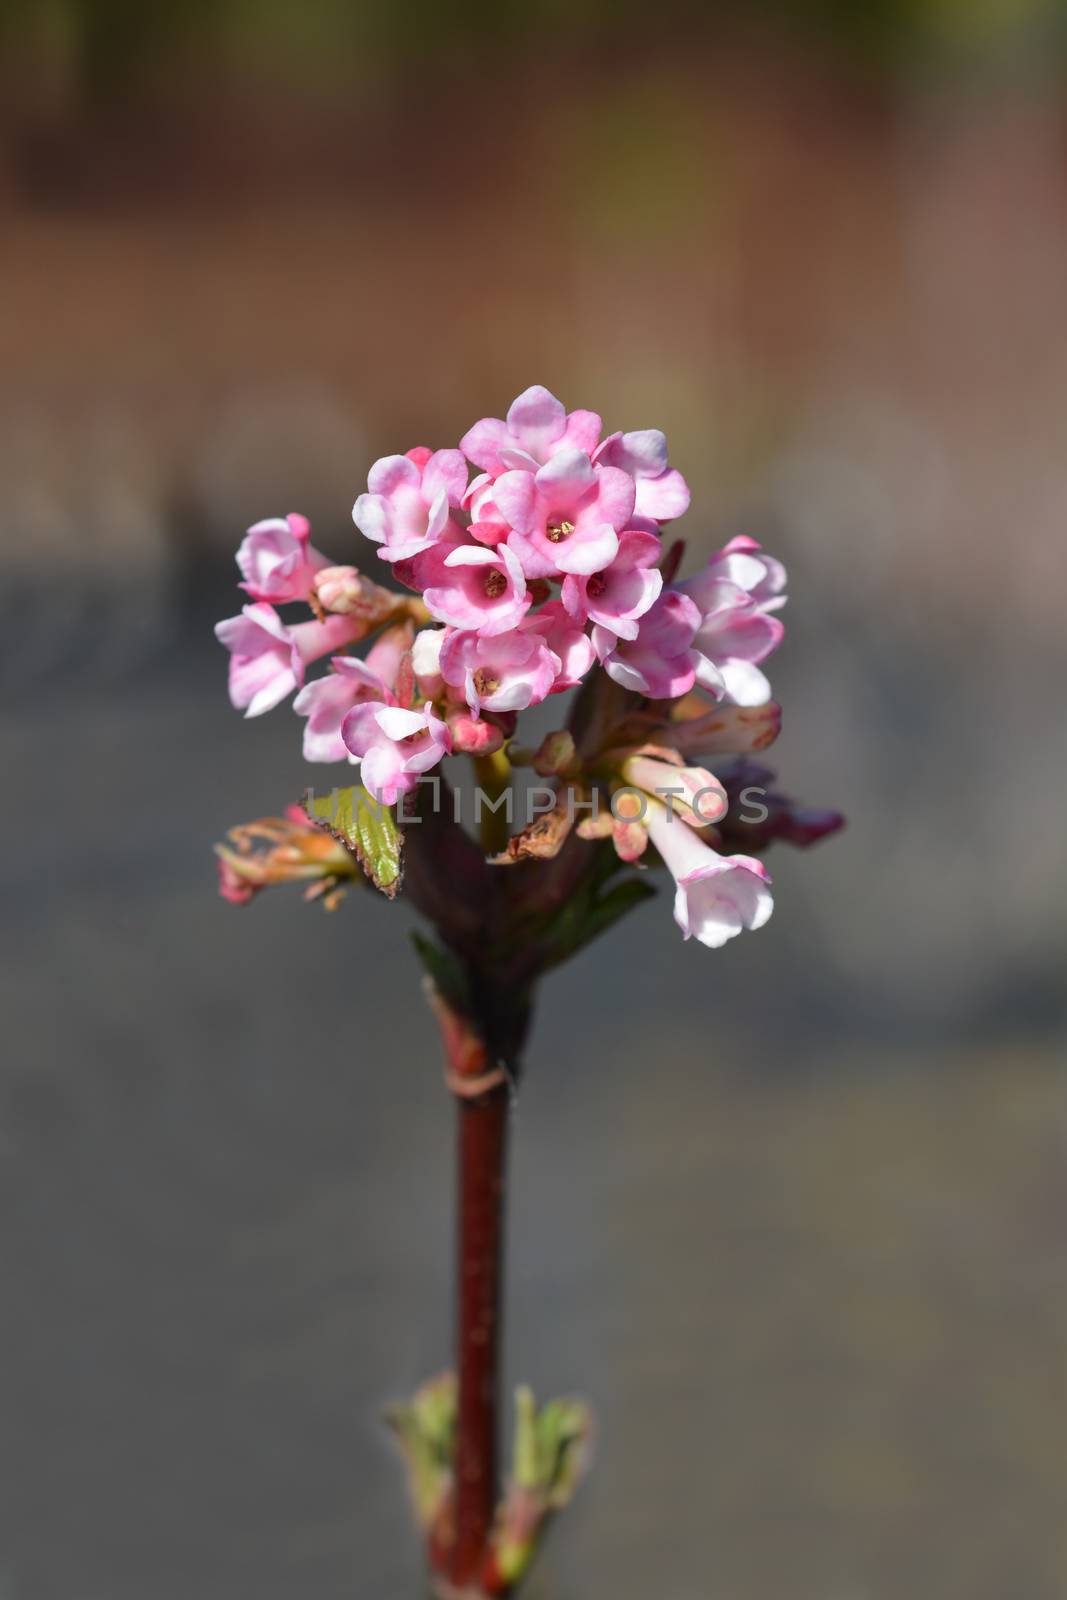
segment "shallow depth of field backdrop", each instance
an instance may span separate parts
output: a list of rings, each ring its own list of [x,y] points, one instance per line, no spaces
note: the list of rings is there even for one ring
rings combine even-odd
[[[772,673],[787,714],[780,761],[798,794],[848,811],[849,831],[810,855],[776,854],[776,918],[718,955],[680,943],[664,896],[547,985],[516,1120],[510,1366],[542,1391],[587,1390],[601,1419],[597,1470],[531,1583],[531,1600],[1061,1600],[1067,1589],[1065,935],[1067,434],[1067,22],[1055,0],[912,0],[910,5],[459,4],[7,2],[0,25],[0,527],[3,807],[0,1135],[0,1593],[4,1600],[401,1600],[418,1593],[420,1559],[375,1408],[440,1365],[446,1353],[451,1119],[407,941],[409,912],[357,895],[333,918],[280,891],[239,912],[216,899],[210,845],[229,826],[296,798],[307,775],[291,710],[245,725],[225,704],[225,660],[209,625],[235,608],[231,552],[250,521],[298,508],[336,560],[360,559],[348,511],[373,458],[417,443],[444,444],[535,381],[619,427],[663,426],[693,489],[691,560],[738,531],[763,537],[792,573],[787,639]]]

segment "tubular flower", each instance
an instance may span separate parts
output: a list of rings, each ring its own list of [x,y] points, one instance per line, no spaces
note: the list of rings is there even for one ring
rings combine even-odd
[[[636,640],[639,630],[638,619],[647,614],[662,590],[662,575],[656,568],[662,553],[658,538],[643,531],[629,530],[620,535],[616,554],[610,565],[602,571],[586,575],[568,574],[562,584],[562,604],[577,624],[588,620],[623,639]]]
[[[706,846],[692,829],[686,827],[655,802],[649,807],[648,828],[651,838],[676,882],[674,917],[685,938],[694,937],[708,948],[718,948],[743,930],[754,930],[764,925],[773,911],[769,874],[758,859],[744,855],[723,856]]]
[[[636,498],[635,509],[636,515],[662,522],[683,515],[690,505],[690,492],[682,473],[668,467],[666,436],[659,430],[650,429],[610,435],[597,449],[593,459],[600,464],[614,466],[628,472],[635,480]]]
[[[660,800],[691,826],[699,828],[719,821],[728,810],[729,800],[724,785],[718,778],[703,768],[679,765],[651,756],[638,753],[628,758],[622,765],[622,775],[626,783]]]
[[[515,631],[511,635],[486,637],[473,632],[454,632],[446,640],[441,649],[441,672],[447,684],[463,691],[467,703],[475,717],[483,709],[497,712],[522,710],[545,699],[550,692],[561,670],[560,658],[549,649],[540,633]]]
[[[474,425],[462,438],[460,448],[469,460],[493,478],[510,469],[535,471],[563,449],[577,449],[591,455],[597,444],[602,426],[600,417],[591,412],[579,410],[568,415],[560,401],[541,385],[534,385],[522,393],[512,404],[505,419],[485,418]]]
[[[362,632],[359,622],[343,616],[286,626],[273,607],[263,602],[243,607],[240,615],[216,624],[215,635],[231,653],[229,684],[231,703],[248,717],[258,716],[274,707],[303,682],[306,665],[354,641]]]
[[[243,581],[240,586],[256,601],[280,603],[308,600],[317,572],[328,565],[327,558],[310,546],[310,523],[302,515],[291,513],[284,518],[266,519],[250,527],[235,556]]]
[[[621,640],[610,630],[600,625],[593,626],[593,641],[598,657],[610,677],[623,687],[654,699],[672,699],[689,693],[696,680],[692,643],[701,619],[697,607],[687,596],[675,591],[666,591],[641,620],[636,638],[632,641]]]
[[[595,469],[584,452],[566,447],[535,473],[520,470],[508,471],[492,485],[494,502],[512,530],[508,542],[518,555],[528,577],[548,577],[563,573],[595,573],[611,564],[619,548],[618,533],[626,527],[633,512],[635,493],[633,478],[616,468]]]
[[[771,698],[770,684],[758,665],[778,646],[785,631],[781,621],[774,613],[785,604],[785,572],[780,563],[762,555],[757,541],[738,537],[712,558],[698,575],[675,586],[690,597],[700,609],[701,619],[693,644],[698,655],[697,680],[711,690],[722,684],[727,699],[742,706],[761,706]]]
[[[458,544],[439,560],[433,583],[424,590],[425,603],[435,618],[459,628],[476,630],[484,637],[506,632],[518,626],[531,604],[522,567],[516,555],[505,545],[493,549],[482,544]]]
[[[368,492],[358,497],[353,508],[353,520],[365,537],[380,545],[379,555],[387,561],[412,558],[438,543],[448,528],[450,510],[459,504],[466,486],[467,471],[462,456],[458,450],[443,450],[432,453],[420,446],[404,455],[387,456],[374,463],[368,476]]]
[[[350,710],[342,723],[342,739],[349,752],[360,761],[362,783],[380,804],[392,806],[400,796],[414,787],[419,775],[433,768],[451,748],[451,737],[445,723],[435,716],[429,702],[421,712],[368,701]]]
[[[395,705],[394,686],[404,650],[410,647],[412,633],[410,627],[398,627],[384,633],[369,652],[365,660],[346,655],[332,657],[331,671],[325,676],[305,685],[296,696],[292,708],[307,719],[303,744],[304,759],[315,762],[356,761],[341,736],[342,725],[348,712],[358,704],[369,701]]]

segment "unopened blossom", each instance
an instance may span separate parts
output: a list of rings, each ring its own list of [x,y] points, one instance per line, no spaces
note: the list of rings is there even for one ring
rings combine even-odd
[[[585,452],[565,447],[535,473],[518,470],[506,471],[493,485],[493,501],[512,531],[507,542],[519,557],[528,577],[548,577],[560,573],[592,573],[604,570],[616,556],[619,532],[626,528],[633,513],[635,489],[632,477],[612,467],[594,468]]]
[[[367,626],[368,630],[388,620],[398,609],[399,597],[361,574],[355,566],[325,566],[315,576],[311,599],[320,611],[359,617]]]
[[[758,859],[745,855],[722,856],[713,850],[695,832],[657,804],[650,804],[648,819],[649,834],[676,883],[674,918],[686,939],[693,937],[708,948],[718,948],[743,930],[754,930],[764,925],[773,911],[769,874]]]
[[[342,738],[349,752],[360,761],[360,774],[363,785],[381,805],[395,805],[400,795],[415,787],[420,775],[435,766],[451,749],[451,739],[445,722],[435,715],[429,701],[418,711],[368,701],[349,711],[342,724]]]
[[[670,744],[683,754],[701,754],[705,756],[752,753],[766,749],[776,740],[781,730],[782,708],[773,700],[753,708],[723,702],[711,703],[702,695],[695,693],[675,703],[672,709],[668,735]]]
[[[408,560],[433,547],[447,532],[451,509],[460,505],[467,483],[467,466],[459,450],[429,451],[420,446],[404,455],[387,456],[375,462],[368,475],[368,492],[358,497],[353,508],[353,520],[365,537],[380,545],[379,556],[388,561]]]
[[[235,556],[243,580],[240,586],[255,600],[279,604],[308,600],[317,572],[328,565],[328,559],[310,545],[310,524],[305,516],[291,512],[284,518],[265,519],[250,527]]]
[[[668,465],[667,441],[662,431],[653,428],[609,435],[598,447],[593,458],[598,464],[620,468],[634,478],[636,486],[635,514],[662,522],[679,517],[687,510],[690,503],[690,491],[682,474]]]
[[[262,888],[283,883],[302,881],[307,884],[306,898],[323,897],[331,909],[340,884],[354,875],[357,869],[352,853],[330,835],[311,824],[301,805],[289,805],[282,816],[263,818],[230,830],[227,842],[216,846],[219,874],[219,893],[232,904],[247,904]]]
[[[560,671],[561,661],[548,647],[540,632],[518,630],[507,634],[487,637],[469,631],[449,632],[442,645],[440,659],[441,671],[446,683],[462,692],[470,709],[477,715],[482,709],[497,712],[522,710],[545,699],[550,692]]]
[[[451,738],[453,755],[463,753],[479,756],[492,754],[502,749],[505,741],[504,732],[497,723],[467,709],[458,709],[449,713],[446,720]]]
[[[356,619],[340,616],[288,626],[269,603],[257,603],[243,607],[241,614],[216,624],[215,635],[230,652],[229,688],[231,703],[238,709],[244,709],[246,717],[258,716],[270,710],[304,682],[305,665],[344,646],[361,636],[362,626]]]
[[[518,557],[505,545],[493,549],[481,544],[458,544],[436,562],[432,580],[423,593],[424,602],[436,619],[460,628],[476,630],[484,637],[515,629],[531,606],[524,573]]]
[[[314,762],[355,761],[342,738],[341,731],[346,714],[356,705],[371,700],[389,704],[395,704],[393,690],[400,661],[412,638],[412,628],[402,626],[387,630],[376,642],[364,660],[347,654],[331,658],[330,670],[325,676],[304,685],[293,702],[294,712],[307,718],[303,742],[304,759]]]
[[[663,580],[656,566],[662,555],[662,547],[658,538],[643,531],[627,530],[620,535],[617,552],[610,565],[602,571],[590,574],[568,574],[562,583],[561,596],[564,607],[576,623],[592,622],[625,639],[635,639],[638,634],[638,619],[648,612],[661,592]]]
[[[656,798],[692,826],[701,827],[718,821],[726,813],[729,803],[726,791],[719,779],[705,769],[694,766],[678,765],[649,755],[635,754],[624,761],[621,768],[622,777],[629,784]]]
[[[593,627],[593,642],[598,658],[610,676],[623,687],[653,699],[675,698],[691,691],[696,678],[692,647],[693,639],[701,620],[700,611],[687,596],[676,591],[665,591],[640,621],[637,638],[631,641],[618,638],[613,632],[599,625]]]
[[[505,419],[483,418],[463,436],[460,445],[465,456],[493,478],[512,468],[534,472],[563,449],[578,449],[590,455],[596,447],[602,425],[600,417],[592,412],[580,410],[567,414],[561,402],[541,385],[534,385],[527,389],[512,402]]]

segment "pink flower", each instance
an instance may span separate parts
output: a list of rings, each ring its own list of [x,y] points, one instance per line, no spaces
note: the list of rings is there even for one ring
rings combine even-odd
[[[230,651],[229,690],[231,703],[248,717],[259,716],[275,706],[303,682],[305,665],[357,639],[363,627],[357,619],[333,615],[324,622],[313,621],[288,627],[270,604],[259,603],[243,607],[241,615],[221,621],[215,628],[216,637]]]
[[[310,546],[310,523],[302,515],[291,513],[286,517],[263,520],[250,527],[236,554],[236,560],[244,581],[240,585],[254,600],[278,603],[307,600],[317,571],[329,565],[327,558]]]
[[[537,613],[527,616],[522,626],[524,632],[539,633],[550,651],[559,661],[559,668],[550,692],[558,693],[577,686],[595,662],[596,654],[589,636],[568,615],[561,601],[553,600],[543,605]]]
[[[773,651],[783,636],[784,628],[779,618],[768,613],[742,589],[725,579],[698,579],[696,583],[702,615],[693,643],[698,656],[697,677],[702,686],[712,691],[720,684],[725,688],[725,697],[742,706],[759,706],[771,698],[771,685],[757,664]]]
[[[609,567],[592,575],[568,574],[564,579],[561,592],[563,605],[578,624],[589,619],[621,638],[633,640],[638,636],[638,619],[650,610],[662,590],[662,575],[655,567],[663,551],[659,539],[646,532],[627,530],[620,535],[617,554]]]
[[[304,731],[303,754],[306,760],[316,762],[337,762],[354,759],[343,741],[341,731],[345,716],[356,705],[369,700],[395,705],[394,687],[401,658],[411,644],[411,625],[387,630],[372,647],[365,660],[349,655],[335,656],[330,663],[331,671],[325,676],[305,685],[296,696],[293,707],[297,714],[309,718]]]
[[[637,515],[661,521],[671,520],[683,514],[690,504],[690,491],[684,478],[678,470],[669,468],[666,437],[660,430],[648,429],[624,433],[613,433],[598,446],[593,458],[598,464],[620,468],[635,478],[636,488],[635,510]]]
[[[610,677],[625,688],[654,699],[676,698],[689,692],[696,678],[691,645],[701,619],[699,610],[689,597],[669,589],[665,591],[640,621],[637,638],[632,641],[622,640],[602,625],[593,626],[593,643],[598,657]]]
[[[781,620],[772,614],[785,604],[785,570],[779,562],[764,554],[756,541],[741,535],[730,542],[694,577],[676,586],[691,597],[702,611],[702,621],[693,644],[702,658],[696,675],[703,686],[711,688],[718,682],[725,686],[726,697],[741,706],[760,706],[770,699],[771,686],[758,664],[776,648],[785,632]]]
[[[693,937],[708,948],[718,948],[744,929],[755,930],[767,923],[774,907],[769,887],[771,879],[759,859],[743,855],[721,856],[707,846],[693,830],[671,816],[655,802],[649,807],[648,832],[676,882],[674,918],[686,939]]]
[[[695,827],[702,827],[720,820],[728,810],[729,802],[724,785],[707,770],[699,767],[679,765],[647,755],[636,754],[624,760],[621,770],[625,782],[658,799],[681,818]]]
[[[462,629],[473,629],[488,637],[517,627],[531,605],[520,559],[505,545],[492,549],[483,544],[458,544],[437,562],[436,555],[424,557],[425,567],[419,570],[431,579],[424,591],[423,598],[431,613],[443,622]]]
[[[509,469],[493,484],[493,499],[499,513],[514,531],[507,541],[520,557],[527,577],[552,576],[558,572],[587,573],[600,572],[612,563],[618,549],[618,533],[626,527],[634,509],[634,481],[625,473],[610,467],[594,469],[585,453],[566,447],[535,473]]]
[[[368,493],[358,496],[353,509],[353,520],[365,537],[381,545],[378,556],[390,561],[409,559],[432,547],[447,533],[450,508],[459,506],[466,488],[467,466],[458,450],[443,450],[432,453],[420,446],[404,455],[387,456],[373,463],[368,476]]]
[[[704,569],[684,586],[703,609],[708,609],[702,602],[700,588],[703,583],[717,579],[726,579],[745,591],[765,611],[776,611],[786,604],[785,589],[787,578],[785,569],[781,562],[766,554],[756,539],[742,535],[734,538],[708,561]]]
[[[473,632],[448,632],[441,648],[440,665],[445,682],[462,691],[468,705],[476,716],[482,709],[496,712],[517,711],[544,700],[550,692],[561,669],[561,659],[549,649],[541,633],[533,629],[486,637]]]
[[[435,715],[428,701],[421,712],[373,702],[358,705],[348,712],[342,724],[342,738],[350,753],[359,760],[362,784],[380,804],[392,806],[401,794],[415,787],[419,776],[437,764],[451,749],[451,740],[446,724]]]
[[[582,409],[567,415],[562,404],[544,387],[536,384],[523,392],[510,406],[506,420],[486,417],[474,425],[460,441],[460,448],[470,461],[494,477],[512,468],[534,472],[564,448],[578,449],[589,455],[595,448],[602,426],[600,416]]]
[[[704,755],[738,754],[764,750],[774,743],[781,731],[782,714],[780,705],[773,700],[757,707],[742,707],[734,704],[720,703],[692,710],[688,701],[676,709],[687,713],[671,720],[663,735],[673,747],[683,754],[700,753]]]

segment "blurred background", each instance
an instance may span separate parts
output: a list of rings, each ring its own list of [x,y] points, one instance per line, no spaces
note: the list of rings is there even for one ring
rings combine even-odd
[[[0,1593],[4,1600],[403,1600],[420,1592],[420,1560],[377,1411],[443,1363],[448,1347],[451,1128],[431,1023],[417,1002],[408,909],[359,895],[332,918],[281,891],[240,912],[215,898],[212,840],[301,793],[300,724],[287,708],[246,725],[229,708],[212,622],[238,608],[231,553],[250,521],[301,509],[334,559],[363,561],[348,513],[374,457],[418,443],[442,445],[537,381],[616,428],[663,426],[695,496],[683,525],[693,563],[735,532],[755,533],[789,564],[793,599],[773,677],[788,718],[774,761],[791,793],[847,811],[849,831],[812,853],[774,856],[778,909],[767,931],[716,954],[681,944],[663,895],[546,986],[515,1126],[509,1369],[544,1393],[584,1389],[600,1416],[597,1470],[541,1560],[530,1600],[1003,1600],[1067,1595],[1067,1361],[1064,689],[1067,682],[1067,13],[1059,0],[781,0],[778,4],[306,1],[7,0],[0,18],[0,652],[5,763],[0,1076]]]

